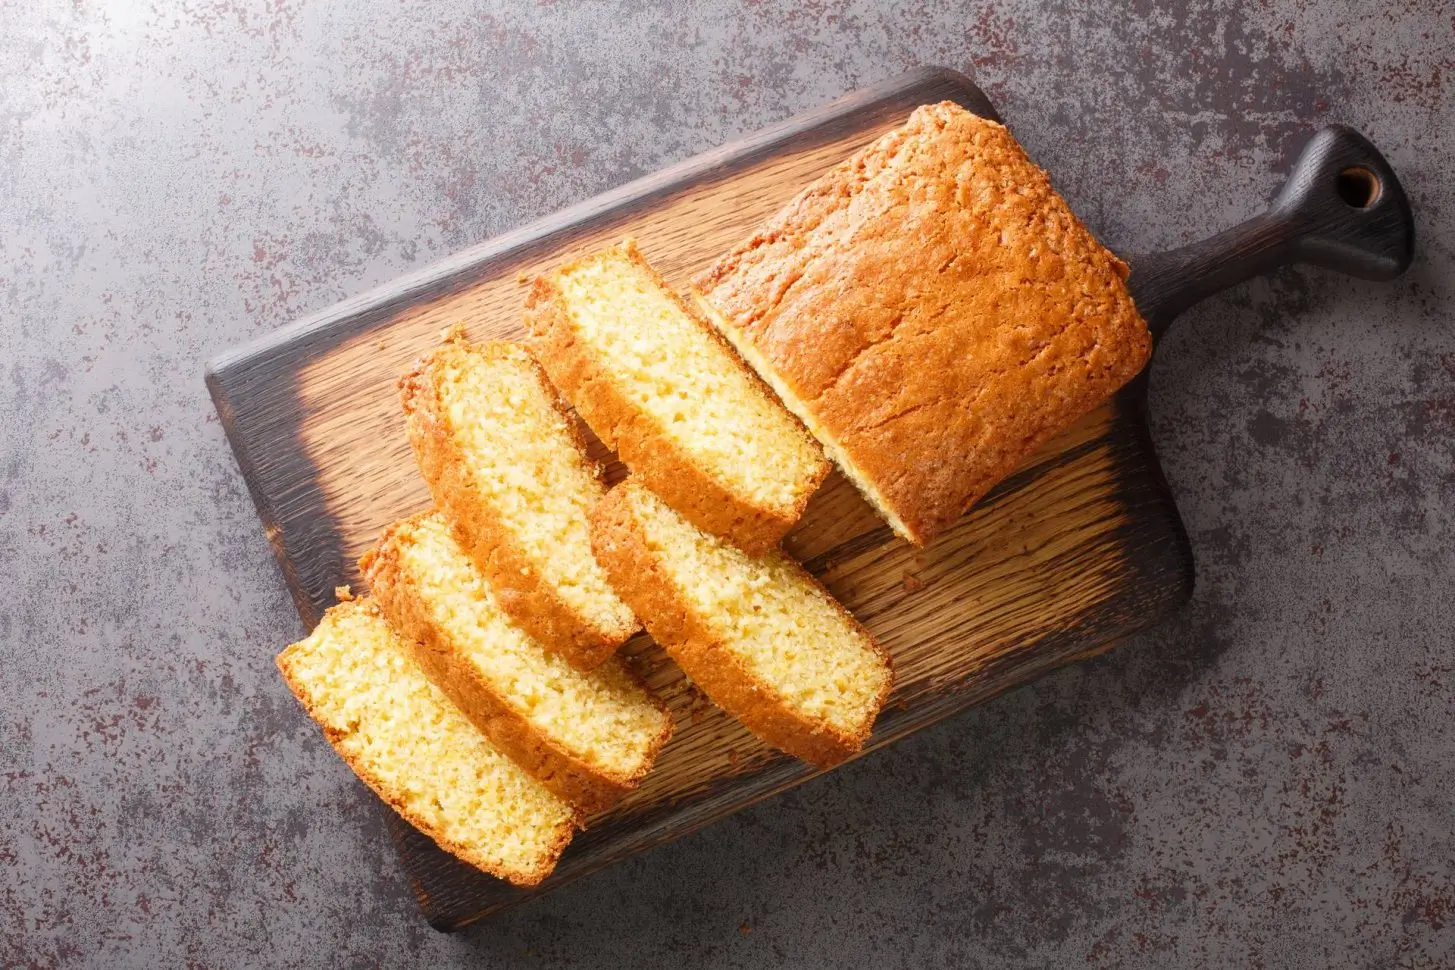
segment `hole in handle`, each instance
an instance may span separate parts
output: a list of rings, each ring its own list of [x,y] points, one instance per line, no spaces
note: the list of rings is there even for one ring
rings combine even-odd
[[[1360,209],[1366,209],[1373,205],[1380,197],[1382,190],[1380,179],[1371,171],[1362,167],[1350,167],[1341,171],[1337,177],[1336,188],[1339,196],[1349,206]]]

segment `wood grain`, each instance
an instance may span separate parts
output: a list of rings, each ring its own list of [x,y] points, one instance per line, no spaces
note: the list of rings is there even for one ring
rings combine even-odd
[[[922,71],[878,86],[603,196],[313,318],[214,363],[208,382],[301,615],[311,626],[331,601],[334,585],[359,582],[354,561],[387,523],[425,507],[429,501],[406,441],[394,383],[413,357],[434,342],[441,328],[461,321],[472,338],[519,336],[523,277],[629,233],[670,280],[679,286],[822,171],[905,118],[917,105],[949,98],[993,118],[993,108],[967,79],[951,71]],[[1058,437],[927,550],[897,540],[839,475],[831,476],[785,543],[893,653],[898,685],[867,750],[873,749],[1154,623],[1190,595],[1192,578],[1189,548],[1148,441],[1134,391],[1099,408]],[[550,880],[528,894],[459,864],[395,817],[390,824],[426,915],[439,928],[457,927],[687,832],[813,776],[811,768],[770,751],[705,700],[651,641],[639,636],[623,650],[673,710],[678,732],[641,788],[581,833]],[[618,480],[625,471],[613,461],[607,475]]]

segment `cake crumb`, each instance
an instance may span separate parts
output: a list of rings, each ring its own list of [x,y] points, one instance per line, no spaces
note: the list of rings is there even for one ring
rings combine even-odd
[[[745,936],[750,934],[752,932],[752,928],[748,921],[745,920],[739,925],[738,930],[740,934]]]
[[[711,700],[690,680],[686,682],[690,698],[690,703],[688,714],[691,723],[695,724],[699,723],[706,718],[713,708]]]
[[[906,593],[915,593],[924,588],[925,583],[913,573],[905,572],[902,578],[902,584],[903,588]]]

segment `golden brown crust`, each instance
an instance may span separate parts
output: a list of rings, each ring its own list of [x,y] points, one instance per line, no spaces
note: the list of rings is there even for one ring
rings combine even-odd
[[[408,571],[400,567],[401,546],[412,523],[430,513],[422,513],[386,527],[377,545],[360,559],[358,566],[370,585],[370,591],[391,624],[411,642],[416,660],[426,673],[486,737],[549,790],[580,808],[584,815],[607,809],[639,785],[672,732],[672,721],[666,706],[623,664],[623,673],[637,682],[663,715],[663,730],[652,742],[640,768],[628,777],[590,765],[552,739],[541,734],[494,686],[462,658],[432,619]]]
[[[579,669],[589,670],[600,664],[639,629],[635,622],[604,628],[572,607],[541,573],[540,565],[518,543],[492,503],[480,496],[441,398],[440,371],[453,360],[461,367],[468,356],[476,353],[487,359],[506,357],[532,368],[573,437],[573,441],[592,476],[600,483],[601,467],[588,459],[578,422],[536,361],[514,344],[498,341],[470,347],[456,330],[443,345],[420,357],[399,382],[408,435],[423,476],[437,505],[446,513],[461,544],[491,584],[500,607],[528,633]]]
[[[591,514],[592,548],[620,593],[645,624],[650,634],[711,700],[766,743],[825,770],[859,753],[872,728],[872,718],[866,720],[862,731],[851,735],[795,712],[783,704],[773,688],[754,677],[743,662],[714,632],[708,619],[694,613],[647,543],[643,523],[636,517],[629,499],[629,485],[612,489]],[[889,666],[890,656],[840,603],[825,591],[825,596],[864,636]],[[889,678],[874,707],[881,708],[893,684]],[[805,571],[802,575],[816,586],[820,585]]]
[[[1125,285],[1126,267],[1088,232],[1004,127],[947,102],[918,108],[909,120],[815,182],[751,237],[695,280],[697,294],[721,314],[728,335],[840,462],[847,457],[902,523],[905,537],[922,545],[953,522],[1031,452],[1135,376],[1150,355],[1150,337]]]
[[[276,663],[287,685],[338,755],[358,777],[402,818],[451,854],[482,871],[522,887],[535,886],[551,874],[560,855],[571,840],[580,819],[567,820],[558,827],[546,860],[539,866],[522,870],[505,868],[481,853],[480,847],[455,840],[410,809],[405,798],[377,774],[367,762],[356,757],[343,745],[346,735],[325,721],[313,702],[308,684],[296,674],[294,667],[296,659],[305,647],[301,641],[287,648],[277,656]],[[340,597],[344,601],[330,610],[357,613],[380,616],[377,604],[371,600]]]
[[[524,321],[531,334],[530,348],[552,380],[606,445],[614,449],[637,477],[698,528],[728,540],[750,554],[760,554],[777,545],[796,522],[831,466],[823,460],[792,507],[763,507],[727,487],[676,447],[659,423],[630,402],[608,372],[578,340],[565,303],[553,280],[596,257],[589,255],[534,280],[525,305]],[[646,261],[632,239],[626,239],[617,248],[645,272],[708,334],[736,359],[738,355],[691,303],[684,300]],[[771,392],[748,368],[744,368],[768,400],[775,400]]]

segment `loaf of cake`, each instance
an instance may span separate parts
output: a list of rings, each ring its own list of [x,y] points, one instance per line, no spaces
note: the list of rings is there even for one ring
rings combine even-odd
[[[830,467],[810,437],[692,307],[649,266],[632,240],[573,262],[537,279],[527,299],[525,321],[532,335],[531,348],[551,378],[595,432],[640,479],[696,525],[755,554],[775,546],[794,523]]]
[[[796,563],[776,548],[757,558],[697,528],[642,485],[630,479],[611,491],[591,514],[592,547],[624,599],[632,606],[652,636],[710,698],[769,745],[825,769],[860,752],[893,681],[889,656],[838,602]]]
[[[450,521],[460,542],[490,584],[497,604],[513,621],[542,644],[582,670],[593,669],[637,630],[636,618],[612,590],[590,551],[586,514],[605,493],[599,466],[587,458],[574,418],[537,363],[521,347],[504,341],[471,346],[456,329],[443,345],[420,358],[399,384],[409,438],[435,503]]]
[[[329,610],[310,636],[284,650],[276,660],[284,679],[337,752],[358,776],[404,819],[452,854],[486,872],[521,886],[533,886],[549,875],[573,833],[577,812],[568,802],[549,791],[487,740],[422,672],[405,644],[392,630],[373,601],[362,599],[342,602]]]
[[[416,658],[425,672],[485,735],[549,789],[589,813],[604,810],[638,785],[672,731],[671,715],[617,656],[584,673],[544,648],[502,611],[488,583],[458,542],[443,516],[431,511],[392,524],[359,563],[374,597],[393,626],[414,643]]]
[[[818,179],[750,237],[695,279],[696,304],[822,443],[825,450],[899,535],[921,546],[940,533],[1038,447],[1134,377],[1149,359],[1151,337],[1126,288],[1127,267],[1092,236],[1004,127],[948,102],[917,108],[906,122]]]

